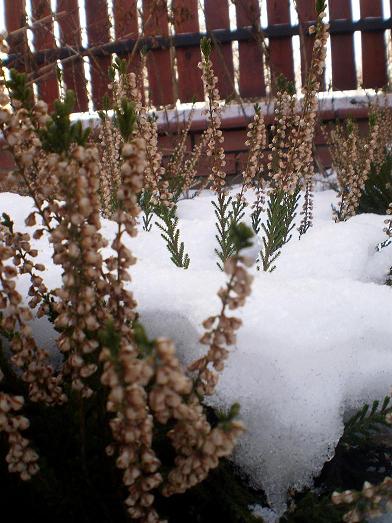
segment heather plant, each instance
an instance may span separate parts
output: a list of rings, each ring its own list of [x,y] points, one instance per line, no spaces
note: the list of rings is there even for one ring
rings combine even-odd
[[[302,183],[305,189],[304,204],[301,212],[302,218],[299,229],[300,237],[307,232],[312,223],[312,195],[314,168],[312,151],[317,112],[317,96],[320,86],[320,79],[324,68],[329,26],[324,22],[325,12],[325,1],[317,2],[317,25],[310,27],[309,33],[315,37],[310,67],[304,87],[300,115],[296,110],[296,99],[294,86],[281,75],[277,80],[277,91],[275,103],[275,118],[271,129],[273,136],[269,144],[267,175],[270,180],[270,186],[267,204],[267,221],[261,225],[262,234],[262,247],[259,257],[263,271],[271,271],[275,269],[275,263],[281,252],[282,247],[290,240],[299,200],[299,195]],[[260,205],[257,201],[252,220],[254,230],[259,230]]]
[[[378,133],[378,125],[376,117],[373,113],[369,121],[370,128],[368,136],[362,137],[357,123],[351,120],[347,120],[343,126],[338,124],[330,132],[330,147],[334,169],[336,170],[339,186],[338,198],[339,202],[337,207],[332,210],[336,221],[344,221],[356,214],[365,185],[369,175],[374,158]]]
[[[98,398],[105,411],[104,419],[112,435],[105,451],[114,458],[127,494],[125,504],[129,515],[134,521],[146,522],[163,521],[153,506],[157,491],[166,496],[182,493],[205,479],[210,471],[218,466],[220,458],[230,455],[237,439],[245,428],[236,418],[239,410],[236,405],[211,423],[202,402],[204,394],[212,392],[228,355],[225,345],[233,345],[241,321],[225,312],[241,307],[249,294],[251,279],[246,270],[250,262],[241,256],[240,249],[249,245],[250,231],[243,225],[232,229],[233,255],[224,265],[230,281],[219,292],[223,310],[216,318],[217,324],[209,333],[208,353],[190,367],[194,377],[181,366],[172,341],[160,338],[148,342],[137,324],[136,302],[128,287],[129,269],[136,261],[124,238],[136,236],[141,194],[146,187],[169,213],[174,210],[156,146],[156,123],[148,118],[136,103],[123,98],[115,109],[115,124],[121,136],[115,206],[110,211],[116,230],[110,244],[111,254],[106,253],[110,242],[103,236],[101,226],[100,173],[104,166],[96,144],[87,142],[88,135],[79,124],[70,123],[74,95],[69,91],[63,100],[56,103],[52,116],[40,102],[24,107],[24,100],[12,99],[4,81],[0,84],[0,125],[7,146],[14,156],[16,168],[12,176],[34,181],[34,187],[27,185],[34,202],[34,210],[26,219],[26,226],[35,228],[33,234],[16,232],[11,217],[4,214],[0,240],[0,328],[11,344],[11,360],[1,350],[1,377],[7,376],[1,400],[0,429],[8,435],[10,447],[7,459],[10,472],[18,472],[25,481],[38,473],[41,459],[21,432],[28,428],[28,419],[18,413],[26,402],[30,411],[30,401],[60,409],[67,401],[77,411],[80,425],[81,460],[86,474],[86,431],[95,429],[86,426],[86,413]],[[58,334],[56,346],[64,358],[58,370],[52,367],[46,353],[36,345],[30,325],[37,308],[39,315],[50,315]],[[54,261],[62,270],[62,287],[48,291],[40,274],[45,268],[33,261],[37,254],[32,241],[44,236],[49,239]],[[15,284],[18,274],[31,275],[30,302],[25,306]],[[163,437],[171,448],[171,459],[163,465],[156,446],[156,437]],[[7,391],[10,381],[18,386],[20,380],[27,385],[19,388],[26,396],[12,395]],[[173,258],[180,251],[183,265],[190,263],[178,244],[172,251]],[[178,240],[178,231],[172,230],[170,235]],[[177,223],[173,213],[170,223]],[[40,124],[34,120],[39,113]],[[215,322],[211,316],[208,325]]]
[[[155,206],[155,214],[160,218],[162,223],[158,222],[155,222],[156,226],[162,231],[161,237],[165,240],[168,249],[171,255],[171,259],[176,266],[182,268],[187,269],[190,263],[190,259],[188,254],[184,252],[184,243],[179,241],[180,233],[178,226],[178,218],[176,215],[176,207],[167,207],[163,205],[161,206]]]
[[[392,199],[392,159],[391,155],[392,133],[392,110],[387,104],[387,99],[385,96],[383,103],[377,98],[375,103],[370,106],[370,110],[377,123],[377,134],[373,144],[373,161],[359,202],[358,213],[371,212],[379,214],[385,214]]]
[[[193,112],[192,107],[186,125],[169,159],[165,162],[158,146],[158,124],[151,109],[143,105],[141,92],[136,75],[128,72],[124,61],[117,60],[111,70],[112,87],[115,117],[113,123],[108,124],[107,114],[102,113],[102,139],[105,133],[110,136],[114,127],[119,128],[119,124],[135,121],[138,133],[146,139],[146,164],[143,187],[137,197],[143,213],[143,228],[149,232],[154,223],[153,216],[159,218],[154,222],[161,230],[161,236],[165,240],[172,262],[179,267],[187,268],[190,262],[178,228],[177,203],[182,194],[186,194],[193,185],[201,155],[204,151],[209,161],[210,173],[206,182],[217,197],[212,202],[216,219],[216,231],[218,266],[222,270],[227,259],[233,255],[235,249],[231,235],[232,226],[238,225],[245,215],[247,190],[254,190],[257,196],[251,212],[252,227],[256,233],[263,232],[260,258],[264,271],[273,270],[282,247],[291,239],[301,186],[305,189],[304,207],[302,211],[303,219],[299,228],[300,236],[306,232],[311,225],[312,213],[312,188],[314,171],[312,149],[317,107],[317,94],[324,65],[328,26],[323,22],[324,14],[323,2],[317,4],[318,12],[317,24],[309,30],[315,37],[312,61],[306,81],[300,115],[297,110],[295,91],[293,85],[282,77],[278,78],[275,112],[275,121],[271,129],[272,139],[268,142],[264,119],[260,108],[256,103],[254,115],[248,126],[246,144],[249,149],[247,161],[242,174],[243,181],[239,193],[233,197],[229,193],[226,181],[226,163],[221,126],[221,116],[222,104],[211,60],[212,42],[207,38],[202,39],[200,68],[206,97],[207,128],[191,152],[186,151],[187,138],[191,127]],[[111,151],[103,179],[101,194],[116,193],[106,189],[111,184],[115,184],[118,177],[114,160],[120,144],[111,138],[112,146],[106,145],[106,152]],[[266,223],[261,222],[265,201],[265,179],[270,183]],[[126,104],[131,104],[135,114],[126,114]]]
[[[350,509],[343,517],[343,521],[347,523],[358,523],[368,521],[381,516],[386,512],[392,512],[392,478],[388,476],[381,482],[373,484],[368,481],[364,482],[362,490],[348,489],[342,492],[338,491],[334,491],[331,498],[333,504],[346,509]],[[346,422],[344,433],[341,439],[340,444],[349,449],[361,447],[368,445],[370,439],[389,430],[392,423],[392,416],[391,399],[388,395],[380,405],[380,401],[374,401],[371,407],[367,404]]]
[[[209,180],[211,188],[216,195],[216,201],[212,201],[216,218],[216,228],[217,232],[216,237],[218,243],[218,247],[215,251],[220,261],[216,263],[222,271],[225,262],[229,257],[232,251],[232,246],[229,233],[231,221],[231,214],[230,210],[231,198],[227,193],[225,182],[226,175],[225,168],[226,163],[223,145],[224,140],[223,133],[220,129],[221,121],[221,108],[219,91],[217,87],[218,79],[215,75],[211,59],[212,45],[211,39],[203,38],[201,44],[202,61],[198,64],[202,72],[202,78],[207,100],[207,107],[205,111],[208,120],[206,153],[210,160],[210,171]]]
[[[373,162],[367,179],[365,183],[358,207],[358,214],[365,213],[386,214],[390,203],[392,200],[392,155],[387,150],[384,154],[384,158],[380,165]]]

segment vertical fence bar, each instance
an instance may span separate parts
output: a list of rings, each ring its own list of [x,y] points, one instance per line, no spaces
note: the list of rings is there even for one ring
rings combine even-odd
[[[215,73],[219,79],[218,85],[222,98],[227,98],[233,95],[234,91],[234,69],[232,49],[231,43],[217,44],[211,35],[215,45],[215,49],[212,54],[212,59]],[[226,29],[230,27],[228,0],[204,0],[204,6],[207,32],[216,29]]]
[[[26,18],[24,5],[26,1],[22,0],[5,0],[4,4],[5,14],[5,21],[8,34],[7,40],[9,45],[9,50],[10,54],[20,54],[20,58],[15,66],[16,69],[23,70],[26,59],[26,52],[28,48],[26,34],[25,32],[19,32],[18,34],[12,35],[11,33],[26,25]]]
[[[309,35],[308,32],[306,22],[314,21],[316,17],[315,8],[315,0],[297,0],[298,15],[300,27],[301,55],[301,65],[302,83],[304,84],[308,70],[310,66],[311,62],[313,44],[314,38]]]
[[[74,91],[76,99],[76,103],[75,110],[79,112],[83,112],[88,110],[88,101],[86,81],[84,73],[83,59],[78,54],[78,50],[81,46],[81,33],[78,0],[57,0],[57,13],[67,12],[65,16],[60,16],[58,20],[60,28],[60,40],[62,46],[68,46],[75,50],[75,56],[63,63],[63,76],[66,87]]]
[[[59,94],[55,63],[44,62],[35,68],[37,77],[43,77],[37,83],[38,87],[38,91],[40,98],[47,102],[51,109],[53,106],[53,102],[58,98]],[[36,51],[40,51],[48,49],[52,49],[56,47],[53,31],[53,21],[51,18],[46,21],[35,25],[33,30],[34,38],[34,44]],[[49,0],[32,0],[32,15],[34,23],[52,14],[51,8]]]
[[[137,38],[138,34],[138,28],[137,5],[136,0],[114,0],[113,2],[114,24],[116,39],[120,39],[124,37],[131,38]]]
[[[88,43],[90,47],[97,47],[110,41],[110,25],[108,11],[107,0],[85,0],[86,17],[87,27]],[[103,96],[107,93],[109,80],[108,77],[108,72],[111,62],[111,55],[100,57],[90,55],[92,91],[92,97],[95,109],[101,108]]]
[[[266,94],[264,73],[262,40],[263,38],[260,27],[260,9],[258,0],[236,0],[237,27],[253,26],[255,32],[253,40],[243,42],[239,42],[239,88],[241,97],[248,98],[264,96]]]
[[[147,65],[149,85],[149,92],[150,100],[155,106],[169,105],[174,103],[173,86],[174,73],[169,49],[154,49],[148,52],[147,59]],[[143,0],[143,21],[144,35],[149,36],[168,36],[169,32],[167,2],[163,0]]]
[[[295,81],[293,53],[292,37],[280,37],[278,38],[270,38],[269,41],[270,54],[269,58],[272,81],[280,74],[283,74],[289,81]],[[267,0],[268,25],[290,24],[290,5],[289,0]]]
[[[201,59],[201,55],[199,47],[191,47],[184,49],[176,49],[177,64],[178,72],[178,94],[181,102],[191,102],[194,97],[198,101],[204,100],[204,96],[203,85],[201,79],[201,73],[197,66]],[[198,11],[198,0],[173,0],[173,9],[174,23],[176,34],[199,32]]]
[[[331,35],[332,67],[332,82],[334,90],[345,90],[356,89],[357,85],[355,64],[354,41],[354,34],[338,34],[336,35]],[[352,20],[352,13],[351,0],[329,0],[330,20],[344,19]]]
[[[362,31],[362,48],[363,88],[379,88],[384,87],[387,83],[386,52],[384,35],[384,31],[376,32],[372,32]],[[382,17],[382,0],[360,0],[361,18],[374,17]]]
[[[138,27],[137,0],[114,0],[113,4],[114,20],[115,37],[120,40],[123,38],[131,38],[137,40],[139,31]],[[128,60],[128,70],[134,72],[138,75],[141,75],[141,61],[139,51],[131,51],[127,58]]]

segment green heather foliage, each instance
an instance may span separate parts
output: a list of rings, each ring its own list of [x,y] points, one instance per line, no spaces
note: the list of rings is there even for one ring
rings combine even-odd
[[[232,197],[227,195],[225,192],[220,192],[217,196],[217,201],[211,201],[214,208],[214,213],[216,217],[216,222],[215,224],[217,232],[215,236],[219,246],[214,250],[220,261],[216,263],[222,271],[225,262],[229,257],[233,255],[233,246],[230,234],[230,229],[233,222],[233,212],[230,208],[232,201]]]
[[[143,222],[143,229],[148,232],[152,230],[152,220],[154,215],[155,205],[153,201],[152,194],[150,190],[145,189],[139,196],[139,204],[143,212],[142,220]]]
[[[270,272],[274,271],[276,267],[275,262],[280,255],[282,247],[291,239],[291,232],[295,226],[294,221],[298,205],[299,195],[299,189],[292,195],[286,194],[281,190],[273,190],[269,196],[267,206],[267,221],[261,225],[263,231],[262,244],[262,248],[260,252],[260,260],[263,271]]]
[[[54,111],[45,129],[40,130],[39,135],[41,139],[43,149],[48,152],[57,153],[67,152],[72,144],[76,144],[84,146],[87,142],[90,132],[90,128],[83,129],[81,121],[71,123],[70,116],[73,111],[75,103],[75,94],[69,89],[66,93],[63,101],[57,100],[54,104]]]
[[[124,141],[125,142],[129,141],[132,135],[133,131],[136,121],[136,115],[134,105],[133,103],[124,98],[120,102],[120,104],[115,106],[115,111],[114,122],[116,126],[119,130]]]
[[[27,80],[27,75],[19,72],[14,69],[10,69],[10,77],[8,81],[6,81],[6,86],[9,91],[11,100],[16,100],[20,102],[24,108],[30,111],[33,107],[34,103],[34,95],[32,87],[28,85]]]
[[[374,401],[371,407],[367,404],[346,422],[344,432],[340,442],[344,446],[349,447],[367,444],[369,436],[382,432],[385,428],[390,426],[386,421],[386,415],[392,413],[391,397],[386,396],[380,406],[380,401]]]
[[[341,523],[345,510],[334,506],[330,500],[330,496],[325,495],[320,498],[315,493],[308,491],[305,494],[300,496],[296,501],[292,511],[286,514],[281,518],[280,523]]]
[[[167,248],[170,254],[170,258],[177,267],[188,269],[190,263],[190,259],[188,255],[185,251],[184,243],[180,241],[180,232],[178,228],[178,218],[176,215],[176,206],[169,208],[165,205],[159,205],[155,207],[155,214],[162,220],[163,224],[159,222],[155,222],[159,229],[162,231],[161,236],[165,240]]]
[[[379,169],[373,164],[361,198],[358,211],[360,213],[366,213],[385,214],[392,200],[392,153],[386,154],[384,162]]]

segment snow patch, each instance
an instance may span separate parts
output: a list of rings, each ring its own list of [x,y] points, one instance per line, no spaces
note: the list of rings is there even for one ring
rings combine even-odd
[[[237,447],[234,460],[251,475],[255,485],[264,488],[274,510],[279,514],[285,509],[287,491],[289,487],[301,488],[311,484],[326,460],[330,459],[343,430],[343,413],[388,393],[392,384],[392,324],[390,320],[392,289],[383,285],[392,260],[392,246],[376,253],[375,247],[383,238],[384,216],[361,215],[339,224],[332,222],[331,205],[337,196],[332,190],[315,193],[315,226],[299,241],[295,230],[292,240],[283,250],[274,273],[267,274],[253,270],[255,277],[252,294],[243,309],[238,312],[244,323],[239,332],[237,345],[230,356],[211,404],[222,408],[238,401],[241,405],[241,415],[248,429]],[[172,263],[156,226],[149,234],[141,230],[138,237],[127,241],[140,262],[132,268],[132,288],[138,301],[141,318],[150,336],[169,336],[175,340],[180,357],[186,365],[206,350],[198,344],[203,319],[218,311],[219,303],[216,292],[227,279],[216,267],[214,217],[210,193],[205,191],[198,198],[180,201],[178,211],[181,236],[191,260],[189,271],[176,268]],[[31,199],[4,192],[0,197],[0,211],[10,214],[18,231],[25,231],[24,220],[33,205]],[[47,265],[44,277],[49,289],[60,285],[61,270],[51,263],[48,240],[44,238],[34,243],[39,250],[39,260]],[[54,335],[51,324],[42,321],[34,326],[44,345],[53,344]],[[103,228],[105,236],[114,236],[114,224],[104,219]],[[25,296],[29,285],[28,277],[22,276],[17,284]],[[259,248],[258,242],[248,253],[256,259]],[[249,208],[245,217],[249,223]]]

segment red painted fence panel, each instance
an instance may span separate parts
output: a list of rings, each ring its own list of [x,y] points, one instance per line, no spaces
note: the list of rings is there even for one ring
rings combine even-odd
[[[174,103],[173,87],[172,60],[171,59],[170,50],[162,49],[155,49],[147,54],[147,67],[148,71],[150,100],[156,106],[168,105]],[[167,3],[165,0],[143,0],[143,15],[144,31],[145,35],[157,36],[158,35],[167,36],[169,33]]]
[[[363,87],[368,88],[379,88],[384,87],[387,83],[386,56],[386,52],[384,36],[384,32],[370,32],[362,31],[362,59],[363,81]],[[361,18],[372,17],[378,17],[382,16],[382,0],[360,0]]]
[[[332,67],[333,89],[338,90],[343,90],[356,89],[357,83],[355,64],[354,45],[354,38],[353,34],[341,34],[337,35],[331,35]],[[330,16],[331,20],[344,19],[352,19],[351,0],[329,0]]]
[[[232,96],[234,92],[234,70],[232,48],[231,43],[218,44],[214,42],[216,44],[215,49],[212,54],[212,59],[215,72],[219,79],[218,87],[222,98],[227,98]],[[230,28],[228,0],[204,0],[204,10],[205,14],[207,31],[211,31],[215,29],[225,29]]]
[[[26,20],[24,5],[24,0],[5,0],[4,4],[6,25],[8,34],[25,26]],[[11,55],[20,53],[23,57],[21,61],[22,63],[25,59],[27,43],[25,32],[20,32],[14,35],[9,34],[7,38]],[[20,62],[17,69],[23,69]]]
[[[285,77],[291,81],[294,81],[294,65],[292,39],[291,37],[280,37],[278,38],[270,38],[269,43],[270,51],[270,55],[269,59],[270,63],[271,75],[273,81],[280,74],[284,74]],[[268,21],[269,25],[290,24],[290,5],[289,0],[267,0],[267,7]]]
[[[198,101],[204,100],[204,94],[200,71],[197,66],[201,59],[200,47],[177,48],[176,52],[178,73],[178,95],[180,100],[184,102],[191,102],[194,97]],[[173,13],[175,30],[176,34],[185,33],[194,33],[199,32],[198,9],[198,0],[173,0]]]
[[[239,42],[239,89],[241,97],[250,98],[265,96],[265,83],[263,61],[263,50],[260,39],[261,38],[260,27],[260,10],[258,0],[237,0],[236,5],[237,23],[237,27],[253,26],[255,30],[255,39],[243,42]]]
[[[114,20],[115,36],[117,40],[120,40],[129,38],[137,40],[139,35],[138,23],[137,4],[136,0],[114,0],[113,4]],[[135,74],[140,74],[141,70],[141,60],[139,51],[132,51],[129,55],[125,57],[128,61],[128,70],[137,73]]]
[[[222,98],[231,98],[235,93],[234,63],[231,42],[218,43],[214,37],[214,29],[228,30],[230,26],[229,13],[229,2],[235,4],[237,27],[254,27],[254,33],[246,40],[239,40],[239,93],[244,99],[265,97],[265,66],[270,67],[272,82],[280,72],[290,79],[294,80],[294,62],[292,36],[269,36],[269,49],[264,57],[263,32],[260,28],[260,0],[172,0],[168,9],[168,0],[142,0],[143,29],[139,28],[137,0],[113,0],[115,40],[130,39],[136,40],[144,36],[152,37],[153,47],[148,53],[146,59],[150,100],[154,106],[172,105],[178,97],[183,102],[190,102],[194,97],[199,101],[205,99],[197,63],[200,59],[200,49],[196,42],[187,43],[183,48],[170,45],[170,27],[178,35],[199,32],[199,8],[204,10],[207,32],[211,34],[215,47],[212,57]],[[17,67],[36,77],[40,94],[50,105],[58,95],[58,84],[55,72],[57,64],[35,64],[34,54],[30,53],[25,30],[11,34],[26,24],[25,6],[26,0],[3,0],[11,54],[19,55]],[[83,58],[77,53],[81,45],[81,32],[79,10],[80,0],[57,0],[56,9],[62,47],[74,50],[74,54],[63,60],[64,81],[67,87],[75,91],[78,111],[87,111],[88,101]],[[362,31],[363,86],[367,88],[382,88],[387,82],[387,66],[385,30]],[[357,80],[354,51],[354,35],[349,33],[336,33],[331,35],[332,65],[332,86],[334,90],[355,89]],[[110,24],[107,0],[84,0],[87,23],[88,46],[94,49],[110,41]],[[308,23],[315,20],[315,0],[296,0],[302,34],[301,69],[303,81],[310,63],[314,37],[308,35]],[[95,56],[90,52],[89,57],[92,81],[92,96],[95,108],[99,108],[103,97],[108,91],[108,70],[113,56]],[[290,0],[266,0],[269,27],[290,25]],[[37,51],[56,48],[56,43],[53,34],[53,19],[49,18],[33,28],[34,44]],[[351,0],[329,0],[330,20],[352,20]],[[361,19],[382,17],[382,0],[360,0]],[[51,15],[51,0],[31,0],[33,22]],[[129,70],[140,72],[142,63],[138,50],[125,55],[129,62]],[[160,48],[154,37],[166,36],[170,46]]]
[[[315,21],[316,17],[315,6],[315,0],[297,0],[298,12],[301,34],[300,32],[301,46],[301,68],[302,82],[304,84],[308,70],[311,64],[312,53],[314,37],[309,35],[306,23],[311,21]],[[325,88],[325,82],[321,80],[321,85],[320,89],[322,92]]]
[[[108,11],[107,0],[85,0],[88,41],[89,46],[96,47],[106,43],[110,41],[110,25]],[[92,97],[95,108],[101,108],[103,96],[108,93],[108,85],[109,81],[108,72],[111,62],[111,55],[100,57],[90,55],[92,87]]]
[[[57,13],[67,12],[65,16],[60,16],[58,20],[60,28],[60,40],[62,46],[67,45],[76,51],[81,45],[81,33],[78,0],[57,0]],[[81,57],[73,57],[63,62],[63,76],[66,87],[74,91],[76,98],[76,105],[75,110],[81,112],[87,111],[88,107],[88,102],[86,82],[84,71],[83,60]]]
[[[42,79],[37,81],[39,94],[47,103],[51,109],[53,106],[53,102],[58,98],[59,94],[56,70],[56,65],[46,63],[42,63],[35,71],[37,77]],[[56,48],[53,32],[53,22],[51,18],[34,25],[33,33],[34,35],[34,44],[36,51]],[[31,0],[33,23],[48,17],[52,14],[49,0]]]

